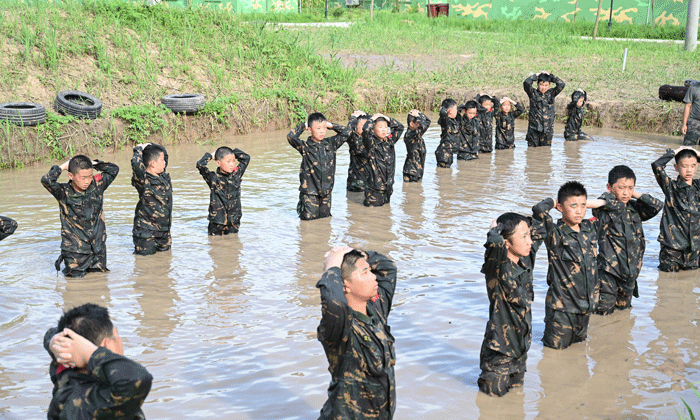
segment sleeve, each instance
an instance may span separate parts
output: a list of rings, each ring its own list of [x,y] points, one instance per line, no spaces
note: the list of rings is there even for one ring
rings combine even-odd
[[[2,240],[9,236],[13,234],[17,228],[18,225],[16,221],[8,217],[0,216],[0,240]]]
[[[391,118],[389,123],[389,127],[392,135],[391,142],[395,145],[401,137],[404,131],[405,127],[397,120],[393,118]]]
[[[363,143],[365,147],[365,156],[369,156],[373,148],[373,139],[374,135],[373,133],[375,122],[370,119],[368,119],[363,128],[362,139]]]
[[[391,309],[394,294],[396,286],[397,276],[397,268],[394,262],[384,255],[373,251],[366,251],[368,257],[367,261],[372,271],[375,275],[379,288],[379,299],[375,302],[375,306],[382,312],[384,316],[388,316]]]
[[[482,266],[481,273],[500,278],[507,260],[507,249],[503,238],[501,234],[504,225],[499,225],[489,230],[487,234],[487,240],[485,244],[484,263]]]
[[[442,127],[443,127],[447,124],[447,120],[448,116],[447,117],[447,112],[444,107],[441,107],[439,113],[438,124]]]
[[[523,106],[518,102],[515,106],[515,110],[512,110],[511,112],[513,119],[516,119],[525,112],[525,110]]]
[[[143,162],[142,152],[144,152],[140,146],[135,146],[133,149],[133,156],[131,162],[132,169],[133,173],[132,178],[132,185],[138,188],[142,188],[145,181],[146,173],[146,168]]]
[[[548,198],[535,205],[532,209],[533,213],[533,218],[538,221],[542,222],[548,235],[555,228],[553,219],[549,213],[554,206],[554,199]]]
[[[250,155],[237,148],[234,151],[234,155],[238,163],[239,176],[243,176],[249,164],[250,160]]]
[[[47,174],[41,178],[41,182],[45,189],[51,193],[56,199],[60,201],[64,198],[64,192],[62,187],[57,181],[62,171],[60,167],[56,165],[53,165]]]
[[[349,136],[351,130],[349,125],[345,126],[337,124],[333,124],[332,130],[334,130],[337,134],[331,138],[331,142],[333,146],[334,150],[338,150],[347,140]]]
[[[561,93],[565,87],[566,86],[565,82],[561,79],[551,74],[552,80],[556,85],[556,86],[552,91],[552,96],[554,97]]]
[[[498,111],[499,110],[501,105],[499,100],[494,96],[493,98],[492,96],[493,107],[493,111],[494,113]]]
[[[301,154],[303,153],[303,149],[304,145],[300,137],[303,132],[305,128],[305,122],[301,122],[295,129],[290,131],[287,136],[288,143],[293,147]]]
[[[689,104],[693,103],[696,90],[692,86],[687,89],[687,90],[683,100],[683,103]]]
[[[328,346],[337,347],[346,333],[346,329],[351,325],[352,319],[352,311],[343,292],[343,282],[340,267],[334,267],[327,270],[316,285],[320,290],[322,310],[322,316],[318,330],[318,339]]]
[[[523,86],[524,90],[528,96],[529,98],[533,94],[535,90],[532,86],[532,85],[537,78],[537,74],[534,74],[525,79],[524,83],[523,81]]]
[[[625,204],[618,200],[616,198],[614,194],[610,192],[603,193],[600,198],[604,200],[605,204],[599,207],[592,210],[593,216],[599,218],[600,213],[621,213],[625,209]]]
[[[654,217],[662,210],[664,205],[662,201],[657,199],[652,196],[648,194],[643,194],[635,203],[635,207],[643,221],[649,220]]]
[[[431,121],[426,115],[421,112],[420,114],[419,112],[418,122],[420,127],[419,128],[419,132],[421,136],[425,134],[425,133],[428,129],[430,127]]]
[[[209,170],[207,166],[208,162],[212,159],[212,155],[207,151],[200,160],[196,162],[196,167],[200,174],[203,178],[209,187],[211,187],[213,181],[212,177],[213,173]]]
[[[531,252],[529,258],[531,267],[534,267],[535,258],[538,251],[546,237],[547,233],[545,227],[543,223],[537,220],[533,220],[530,228],[532,244]]]
[[[652,164],[652,169],[657,182],[664,194],[668,197],[671,193],[671,181],[670,177],[666,174],[665,169],[666,164],[671,160],[672,160],[675,155],[674,151],[671,149],[667,149],[666,153],[654,162]]]
[[[101,179],[97,183],[102,191],[106,190],[116,178],[119,172],[119,167],[115,164],[101,161],[97,160],[94,168],[101,172]]]

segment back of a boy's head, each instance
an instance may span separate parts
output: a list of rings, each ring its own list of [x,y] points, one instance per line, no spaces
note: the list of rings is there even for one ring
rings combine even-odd
[[[526,217],[517,213],[509,212],[503,214],[497,218],[496,223],[502,226],[501,234],[504,239],[511,239],[517,227],[520,223],[524,221],[530,227],[532,223],[531,218]]]
[[[307,120],[307,125],[308,127],[312,127],[313,123],[318,122],[318,123],[322,123],[327,121],[324,115],[320,113],[317,112],[315,113],[310,114]]]
[[[543,82],[550,83],[552,79],[550,74],[544,73],[542,73],[538,75],[537,83]]]
[[[80,170],[91,169],[93,168],[92,161],[87,156],[81,155],[76,155],[70,159],[68,167],[68,171],[73,174],[77,174]]]
[[[110,319],[107,308],[102,307],[91,303],[87,303],[67,311],[60,319],[58,323],[58,330],[61,331],[65,328],[69,328],[89,341],[98,346],[105,338],[109,338],[113,336],[113,325]]]
[[[608,184],[611,186],[615,184],[618,180],[623,179],[632,179],[636,184],[636,175],[632,169],[625,165],[618,165],[613,168],[609,171],[608,180]]]
[[[476,101],[473,100],[467,101],[464,107],[466,110],[479,108],[478,107],[478,105]]]
[[[587,197],[587,193],[585,187],[580,182],[576,181],[569,181],[561,186],[558,192],[557,199],[557,203],[563,204],[567,200],[572,197],[577,197],[582,196]]]
[[[446,109],[446,110],[451,108],[457,106],[457,102],[453,99],[451,98],[447,98],[442,101],[441,106],[442,108]]]
[[[698,160],[698,156],[696,152],[692,149],[682,149],[682,150],[675,154],[675,161],[677,165],[682,159],[690,157],[695,158],[696,162]]]
[[[142,155],[143,163],[147,168],[151,162],[157,160],[162,153],[165,159],[166,155],[165,148],[159,145],[155,144],[148,144],[143,150]]]
[[[214,156],[215,160],[220,160],[226,157],[226,156],[234,154],[234,151],[230,148],[226,146],[222,146],[217,149]]]

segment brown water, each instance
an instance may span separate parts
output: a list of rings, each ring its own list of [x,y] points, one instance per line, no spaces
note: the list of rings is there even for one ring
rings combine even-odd
[[[592,130],[597,142],[564,143],[559,125],[553,147],[528,149],[524,143],[524,122],[518,121],[517,147],[437,171],[433,152],[438,142],[439,128],[434,123],[426,136],[429,153],[424,182],[404,185],[399,179],[405,151],[402,141],[397,148],[397,182],[390,206],[369,209],[361,206],[362,194],[346,194],[347,147],[340,149],[331,219],[300,223],[296,214],[299,154],[285,142],[286,131],[217,139],[214,143],[238,146],[253,157],[242,186],[243,216],[240,234],[216,239],[206,236],[208,191],[194,164],[211,146],[186,145],[168,148],[174,192],[173,251],[145,258],[132,255],[131,226],[137,195],[130,183],[129,151],[103,157],[120,165],[122,172],[105,196],[109,274],[91,274],[83,279],[67,279],[52,270],[61,243],[57,204],[38,182],[50,164],[0,173],[0,212],[19,221],[19,231],[0,244],[0,418],[42,419],[51,397],[48,357],[41,345],[45,329],[55,325],[63,308],[96,301],[108,306],[123,339],[126,355],[145,365],[155,378],[153,388],[143,408],[148,418],[315,419],[325,399],[330,376],[323,351],[315,332],[320,315],[319,295],[314,286],[321,275],[323,253],[331,246],[346,244],[387,253],[398,263],[399,281],[390,321],[397,340],[397,419],[523,418],[675,418],[683,397],[700,413],[699,401],[685,383],[700,381],[698,324],[699,273],[664,274],[657,271],[659,217],[645,224],[648,248],[639,282],[641,296],[632,310],[592,319],[587,341],[560,352],[541,347],[546,287],[546,253],[541,250],[535,268],[534,335],[524,387],[497,399],[478,393],[479,351],[488,314],[488,302],[481,267],[485,237],[491,220],[507,210],[529,213],[532,205],[556,192],[559,185],[570,179],[582,180],[593,197],[603,191],[610,167],[625,162],[637,172],[639,190],[662,197],[649,164],[679,139]]]

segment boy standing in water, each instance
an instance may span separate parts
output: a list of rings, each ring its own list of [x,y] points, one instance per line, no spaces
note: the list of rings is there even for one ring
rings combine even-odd
[[[336,152],[348,138],[350,128],[328,122],[322,113],[312,113],[305,122],[300,123],[295,130],[289,132],[287,137],[288,143],[301,154],[302,158],[299,172],[300,186],[299,202],[297,206],[297,212],[301,220],[312,220],[331,216],[331,195],[334,184],[336,164]],[[300,136],[304,130],[308,130],[311,134],[306,141],[301,141]],[[329,138],[325,138],[328,129],[335,131],[336,135]]]
[[[478,113],[478,105],[476,101],[469,101],[461,108],[465,112],[459,116],[461,136],[461,141],[458,154],[458,160],[469,160],[478,159],[480,147],[479,139],[480,121],[477,117]]]
[[[133,173],[131,182],[139,194],[139,200],[136,206],[132,234],[136,255],[151,255],[157,252],[170,250],[171,244],[171,236],[170,232],[172,212],[172,185],[170,175],[165,172],[168,162],[168,156],[164,147],[150,143],[134,146],[131,163]]]
[[[362,134],[364,126],[369,117],[365,112],[357,110],[352,113],[348,123],[349,133],[347,141],[350,153],[350,158],[348,170],[347,186],[347,190],[353,192],[364,192],[368,170],[367,169],[367,161],[366,152],[362,138]]]
[[[374,114],[365,124],[363,131],[363,140],[368,156],[369,171],[363,205],[377,207],[389,204],[393,189],[396,161],[394,146],[401,136],[405,127],[399,122],[382,114]]]
[[[460,148],[462,140],[457,103],[452,98],[448,98],[442,101],[440,111],[438,123],[441,128],[441,133],[440,142],[435,152],[438,167],[443,168],[448,168],[452,165],[454,155]]]
[[[403,169],[403,176],[404,182],[416,182],[421,180],[423,176],[426,156],[427,152],[423,136],[429,127],[431,122],[429,118],[415,108],[409,112],[407,119],[408,129],[404,137],[407,152],[405,163]]]
[[[555,118],[555,106],[554,108],[555,97],[564,89],[565,85],[564,81],[549,73],[545,72],[531,75],[524,81],[523,86],[530,102],[528,128],[526,139],[529,146],[551,146],[553,135],[553,126]],[[557,85],[552,89],[550,89],[550,83],[554,83]],[[533,83],[537,80],[537,89],[533,88]]]
[[[587,140],[594,140],[591,136],[581,131],[581,128],[584,116],[584,107],[587,96],[586,92],[582,89],[578,89],[572,93],[571,101],[567,106],[567,119],[565,127],[564,136],[566,141]]]
[[[478,104],[477,112],[478,112],[479,127],[478,131],[479,141],[479,151],[483,153],[491,153],[493,150],[493,121],[494,115],[500,107],[500,104],[497,98],[483,94],[477,96],[475,99]]]
[[[510,149],[515,148],[514,140],[514,132],[515,120],[524,112],[524,108],[518,103],[507,97],[503,97],[500,103],[500,109],[495,114],[495,149]],[[515,110],[512,110],[512,106],[515,106]]]
[[[16,221],[8,217],[0,216],[0,240],[2,240],[14,233],[18,225]]]
[[[60,270],[61,263],[66,262],[63,272],[66,277],[82,277],[88,272],[108,272],[106,254],[106,229],[103,211],[104,192],[118,175],[119,167],[115,164],[99,161],[94,161],[83,155],[77,155],[60,166],[54,165],[46,175],[41,178],[42,185],[55,197],[59,204],[61,225],[61,254],[55,264],[56,270]],[[68,170],[69,183],[59,183],[58,179],[64,170]],[[93,177],[93,168],[102,172]]]
[[[212,158],[212,154],[206,153],[195,165],[210,189],[209,221],[208,230],[209,235],[222,235],[238,232],[242,214],[240,196],[241,179],[250,161],[250,156],[239,149],[233,149],[223,146],[216,150],[214,156],[217,167],[216,172],[212,172],[207,168],[207,164]]]
[[[682,146],[675,150],[668,149],[664,155],[652,163],[652,168],[657,181],[665,196],[664,208],[660,224],[660,232],[658,237],[661,247],[659,258],[659,267],[660,271],[673,272],[682,270],[697,269],[699,265],[700,243],[700,181],[694,178],[698,164],[698,151],[688,146]],[[674,167],[678,173],[677,179],[673,180],[665,173],[665,167],[668,162],[675,157],[675,163]]]

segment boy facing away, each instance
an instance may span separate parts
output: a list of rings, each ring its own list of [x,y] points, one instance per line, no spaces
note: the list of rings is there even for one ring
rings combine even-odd
[[[495,148],[499,150],[502,149],[510,149],[515,148],[514,128],[516,119],[525,111],[522,105],[514,101],[508,97],[503,97],[500,103],[500,108],[495,114]],[[515,106],[514,110],[511,108]]]
[[[524,81],[523,86],[525,91],[529,98],[529,113],[528,130],[526,136],[528,146],[551,146],[553,135],[553,126],[555,118],[555,106],[554,108],[555,97],[564,89],[565,85],[564,81],[549,73],[545,72],[531,75]],[[537,89],[533,88],[533,83],[537,80]],[[551,82],[557,85],[552,89],[550,89]]]
[[[596,248],[598,235],[598,225],[589,220],[584,220],[587,202],[587,194],[583,185],[575,181],[570,181],[560,187],[556,202],[549,197],[533,207],[533,217],[543,223],[546,231],[545,241],[549,264],[547,276],[548,289],[545,305],[545,329],[543,339],[544,346],[556,349],[563,349],[575,343],[585,341],[591,312],[595,310],[599,297],[599,284],[597,274]],[[554,206],[561,212],[562,217],[556,224],[549,213]]]
[[[639,297],[637,281],[641,268],[646,243],[644,235],[642,222],[652,218],[661,211],[664,203],[648,194],[642,194],[635,190],[636,176],[632,169],[624,165],[616,166],[609,172],[607,190],[598,200],[589,200],[588,206],[593,208],[593,215],[598,221],[600,227],[598,239],[598,275],[600,282],[600,295],[597,308],[595,313],[602,315],[610,314],[616,309],[620,310],[630,308],[632,297]]]
[[[106,230],[103,211],[104,192],[118,175],[119,167],[111,163],[94,161],[83,155],[77,155],[60,166],[54,165],[47,174],[41,178],[41,183],[56,199],[59,205],[61,225],[61,254],[55,264],[56,270],[60,270],[61,263],[65,262],[63,273],[68,277],[82,277],[88,272],[108,272],[106,254]],[[59,183],[58,179],[64,170],[68,171],[69,183]],[[93,176],[93,169],[101,170],[101,173]]]
[[[584,115],[584,107],[587,96],[586,92],[580,88],[572,92],[571,101],[567,106],[567,119],[565,127],[564,136],[566,141],[587,140],[594,140],[591,136],[581,131]]]
[[[164,147],[155,144],[145,143],[134,147],[131,163],[133,173],[131,182],[139,194],[139,200],[136,206],[132,234],[136,255],[151,255],[157,252],[170,250],[171,244],[171,236],[170,232],[172,212],[172,185],[170,175],[165,172],[168,162],[168,156]]]
[[[480,147],[480,127],[481,123],[478,117],[478,105],[476,101],[469,101],[459,109],[465,111],[459,117],[461,136],[461,141],[458,153],[458,160],[469,160],[478,159]]]
[[[143,366],[123,356],[123,345],[116,328],[111,322],[107,309],[93,304],[88,303],[70,310],[61,317],[56,328],[49,328],[44,337],[44,346],[51,357],[49,372],[54,385],[51,402],[47,414],[48,419],[145,419],[141,406],[149,393],[153,378]]]
[[[462,138],[459,119],[459,111],[457,103],[452,98],[448,98],[442,101],[439,116],[438,123],[441,128],[441,133],[440,142],[435,151],[437,163],[437,167],[444,168],[449,168],[453,162],[454,155],[459,149],[462,142]]]
[[[363,204],[367,206],[379,207],[389,203],[393,190],[396,161],[394,146],[401,136],[404,130],[404,126],[394,118],[390,118],[382,114],[374,114],[365,124],[363,131],[363,140],[368,158],[368,166],[369,170],[365,192],[365,198]]]
[[[430,119],[415,108],[408,113],[407,120],[408,130],[404,136],[404,140],[406,147],[406,157],[403,169],[403,178],[404,182],[416,182],[421,180],[423,176],[426,156],[427,152],[423,136],[429,127],[431,123]]]
[[[234,149],[224,146],[219,148],[214,152],[214,157],[217,167],[216,173],[211,171],[207,168],[207,163],[212,159],[212,155],[207,152],[195,165],[210,189],[209,219],[208,231],[209,235],[222,235],[238,232],[242,214],[240,196],[241,179],[250,161],[250,156],[239,149]]]
[[[478,137],[479,135],[479,151],[483,153],[491,153],[493,150],[493,122],[494,114],[498,111],[500,104],[497,98],[484,94],[476,96],[475,100],[478,105],[477,109],[479,122]]]
[[[359,110],[357,110],[352,113],[348,123],[349,133],[347,141],[350,153],[347,183],[347,190],[351,192],[364,192],[368,171],[367,155],[362,137],[364,125],[369,118],[368,114]]]
[[[698,164],[698,152],[690,147],[682,146],[675,150],[668,149],[664,155],[652,163],[652,168],[657,181],[665,196],[664,208],[660,224],[660,232],[658,238],[661,246],[659,258],[659,269],[666,272],[694,269],[698,269],[700,250],[700,180],[694,179]],[[666,174],[665,166],[671,159],[675,159],[674,167],[678,173],[678,177],[674,181]]]
[[[298,151],[302,157],[299,173],[300,184],[299,189],[300,193],[297,208],[297,212],[301,220],[312,220],[331,216],[331,195],[334,184],[336,164],[336,152],[348,138],[350,128],[328,122],[322,113],[312,113],[305,122],[300,123],[296,128],[288,133],[287,139],[290,145]],[[304,130],[308,130],[311,134],[306,141],[301,141],[300,136]],[[325,137],[328,129],[334,130],[337,134],[329,138]]]

